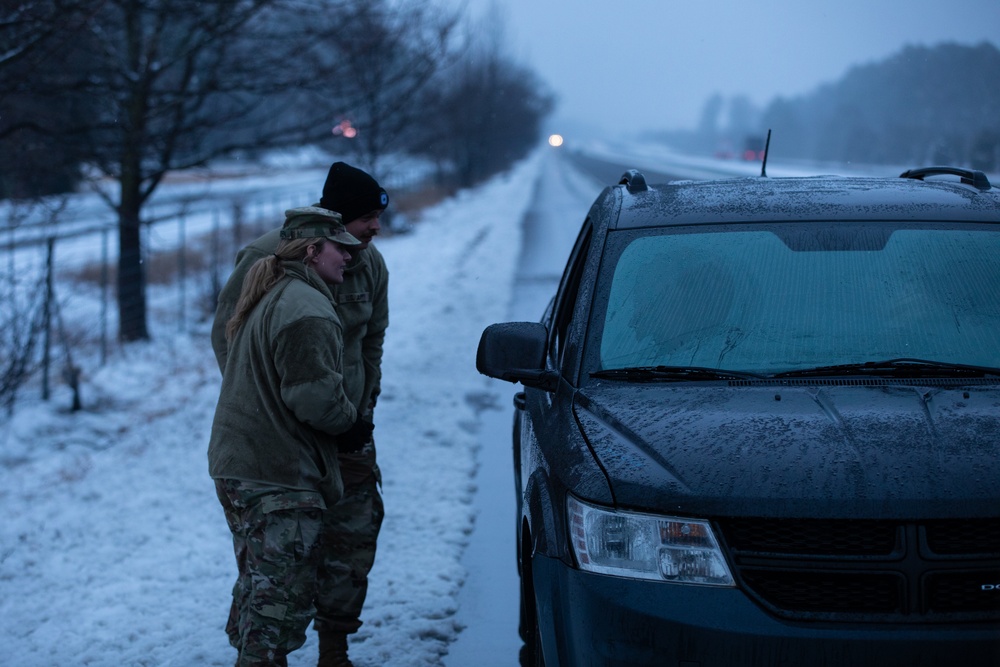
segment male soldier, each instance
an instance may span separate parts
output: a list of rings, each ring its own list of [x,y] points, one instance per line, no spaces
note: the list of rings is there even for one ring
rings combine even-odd
[[[351,248],[352,260],[345,271],[343,284],[329,286],[337,302],[336,311],[343,325],[343,365],[345,393],[360,413],[370,418],[380,390],[382,348],[388,321],[387,284],[389,275],[382,255],[370,242],[380,230],[379,217],[388,205],[388,194],[368,173],[342,162],[333,163],[329,171],[318,206],[339,213],[348,232],[362,243]],[[344,499],[324,513],[323,564],[320,569],[314,626],[319,636],[319,667],[353,667],[347,655],[347,635],[356,632],[361,624],[360,616],[367,590],[369,572],[374,561],[377,538],[384,514],[379,488],[381,482],[373,440],[358,452],[337,455],[344,486]],[[233,312],[247,269],[258,259],[275,252],[280,230],[275,228],[238,252],[235,269],[221,292],[212,331],[212,343],[221,371],[225,368],[227,356],[225,325]],[[226,630],[232,640],[239,636],[233,612]]]

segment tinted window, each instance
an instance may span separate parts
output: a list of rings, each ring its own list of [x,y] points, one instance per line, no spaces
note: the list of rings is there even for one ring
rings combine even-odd
[[[891,229],[878,225],[844,225],[817,231],[817,225],[786,225],[767,230],[704,228],[615,240],[621,253],[609,255],[615,265],[605,289],[606,311],[597,313],[599,368],[658,365],[697,366],[766,373],[808,367],[904,357],[993,366],[1000,363],[1000,230],[967,227],[959,229]]]
[[[566,345],[566,336],[572,317],[589,248],[592,231],[592,226],[588,219],[583,226],[575,244],[562,279],[556,303],[550,338],[550,353],[555,366],[561,368]]]

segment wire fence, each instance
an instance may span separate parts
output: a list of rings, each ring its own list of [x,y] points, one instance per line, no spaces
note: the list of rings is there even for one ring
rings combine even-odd
[[[7,206],[7,225],[0,226],[0,251],[6,260],[0,268],[0,405],[11,415],[19,393],[36,391],[43,400],[51,399],[53,386],[60,382],[70,389],[69,409],[81,409],[80,378],[104,365],[118,345],[119,307],[117,299],[118,225],[108,207],[86,210],[95,203],[65,200],[30,209]],[[145,208],[141,231],[141,259],[145,289],[146,315],[151,336],[203,330],[213,317],[218,294],[231,271],[236,253],[248,242],[283,222],[285,209],[316,203],[326,169],[304,177],[264,190],[252,182],[212,197],[182,196],[168,199]],[[420,188],[422,176],[416,173],[395,179],[386,187],[398,192]]]

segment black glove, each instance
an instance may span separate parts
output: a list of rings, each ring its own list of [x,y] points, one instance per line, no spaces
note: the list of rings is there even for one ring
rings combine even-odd
[[[370,441],[374,426],[371,422],[365,420],[359,415],[353,425],[345,432],[337,436],[338,451],[342,453],[355,453],[359,451]]]

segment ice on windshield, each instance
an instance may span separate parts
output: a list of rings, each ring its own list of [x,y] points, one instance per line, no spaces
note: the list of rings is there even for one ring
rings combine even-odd
[[[613,276],[600,341],[601,368],[661,365],[718,368],[764,373],[817,366],[906,357],[1000,367],[1000,232],[968,229],[896,229],[890,236],[877,226],[859,227],[828,228],[811,243],[803,243],[805,226],[792,225],[779,231],[720,231],[649,236],[634,239],[620,254]]]

